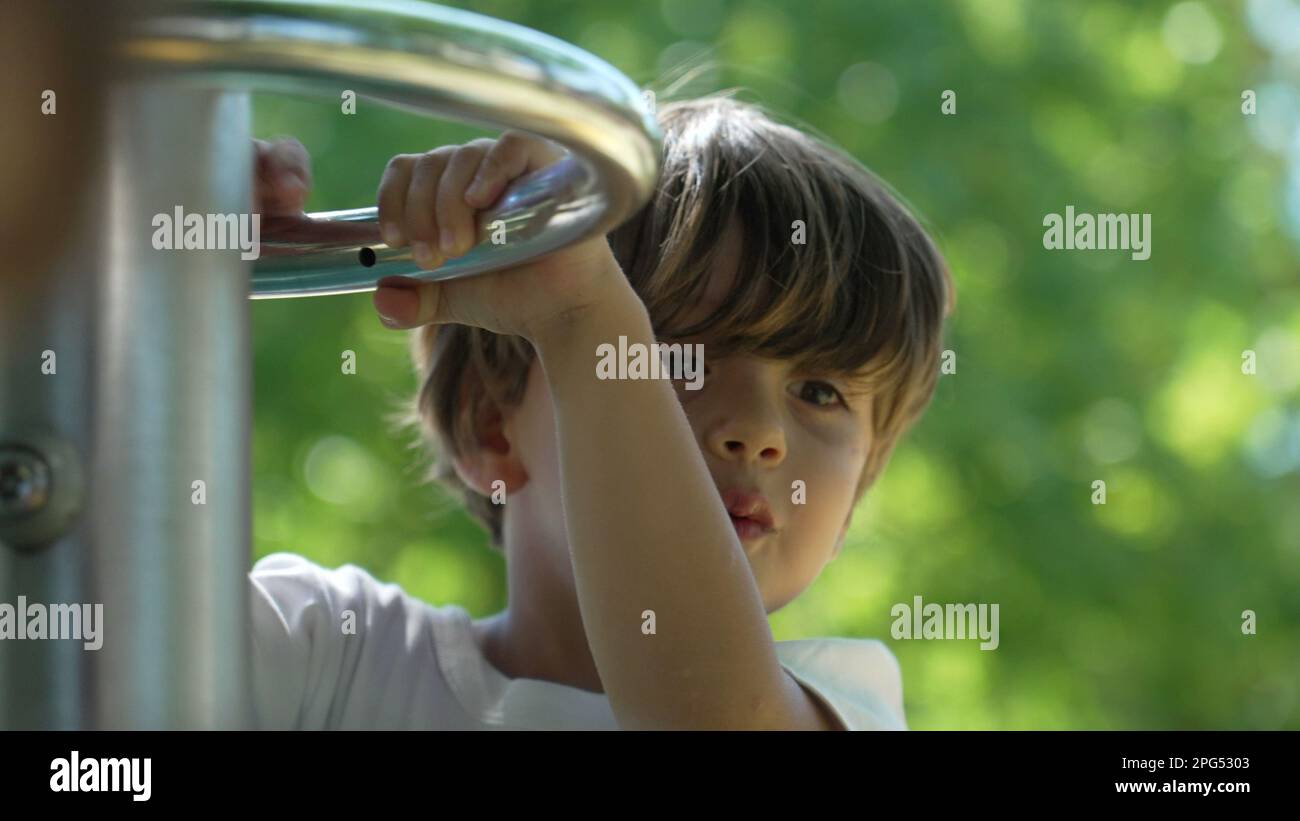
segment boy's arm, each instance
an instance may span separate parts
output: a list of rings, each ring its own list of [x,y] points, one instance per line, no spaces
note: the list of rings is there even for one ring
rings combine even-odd
[[[532,338],[552,394],[557,427],[563,502],[580,608],[590,647],[615,716],[624,729],[839,729],[838,722],[781,667],[760,595],[747,560],[671,383],[666,380],[601,380],[596,377],[596,347],[626,335],[628,344],[655,342],[647,309],[619,271],[620,282],[603,301]],[[655,634],[642,634],[643,612],[654,611]]]

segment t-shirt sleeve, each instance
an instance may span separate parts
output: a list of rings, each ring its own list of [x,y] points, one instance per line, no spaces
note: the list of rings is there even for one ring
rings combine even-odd
[[[257,726],[263,729],[327,729],[337,725],[348,692],[361,668],[363,644],[357,636],[381,627],[396,591],[377,583],[362,570],[350,564],[330,571],[297,554],[275,553],[260,559],[249,574],[251,608],[253,701]]]
[[[902,692],[901,670],[892,652],[878,639],[824,638],[778,642],[778,653],[784,668],[808,690],[815,694],[849,730],[906,730]]]

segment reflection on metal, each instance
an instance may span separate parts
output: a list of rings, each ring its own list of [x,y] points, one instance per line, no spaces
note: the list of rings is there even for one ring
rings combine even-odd
[[[314,214],[307,220],[267,220],[263,225],[263,257],[253,266],[253,297],[315,295],[372,290],[380,277],[398,273],[432,281],[510,267],[587,237],[613,230],[649,198],[659,171],[659,130],[638,88],[607,63],[555,38],[479,15],[415,2],[223,2],[183,3],[165,16],[149,19],[123,49],[139,67],[183,74],[189,83],[325,94],[339,101],[343,89],[394,106],[486,126],[529,131],[560,143],[572,152],[565,160],[517,181],[491,209],[479,215],[477,247],[431,272],[419,270],[407,249],[388,249],[379,237],[375,207]],[[495,244],[489,237],[494,224],[504,228]]]

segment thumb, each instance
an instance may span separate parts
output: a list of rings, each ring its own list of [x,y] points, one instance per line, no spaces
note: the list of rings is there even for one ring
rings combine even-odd
[[[404,277],[385,277],[379,281],[373,298],[374,306],[383,324],[392,329],[408,329],[437,321],[441,300],[441,282],[424,282]]]

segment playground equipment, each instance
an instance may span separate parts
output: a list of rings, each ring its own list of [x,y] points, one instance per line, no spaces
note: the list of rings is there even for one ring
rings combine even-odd
[[[101,121],[99,175],[84,188],[92,214],[46,269],[0,279],[0,604],[45,607],[48,636],[73,624],[69,605],[102,604],[99,650],[78,639],[0,639],[0,728],[236,728],[250,725],[246,573],[251,563],[249,299],[371,291],[380,277],[399,273],[429,280],[472,275],[507,267],[619,225],[648,199],[659,171],[659,131],[639,89],[610,65],[559,40],[499,20],[407,0],[207,0],[157,4],[130,21],[114,50],[124,72],[110,86]],[[537,133],[569,148],[568,158],[516,182],[480,222],[480,246],[433,272],[418,271],[407,249],[388,249],[379,238],[373,208],[308,215],[308,220],[263,221],[263,257],[250,265],[237,250],[171,251],[154,248],[152,220],[159,213],[246,214],[251,206],[252,166],[249,89],[328,95],[337,105],[344,93],[428,115]],[[505,227],[501,244],[484,239],[492,224]],[[10,112],[14,128],[27,115]]]

